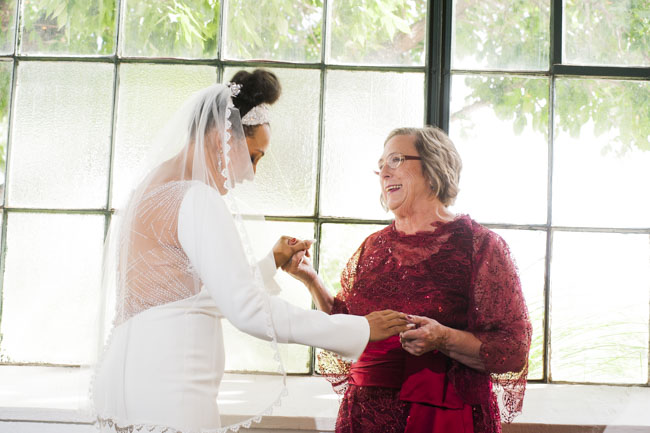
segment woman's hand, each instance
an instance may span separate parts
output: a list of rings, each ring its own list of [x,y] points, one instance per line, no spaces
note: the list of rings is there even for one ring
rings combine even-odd
[[[307,286],[310,286],[313,282],[317,280],[318,276],[312,264],[308,250],[304,250],[296,253],[282,266],[282,269]]]
[[[284,267],[294,254],[295,254],[301,251],[305,251],[308,258],[310,253],[308,251],[315,240],[302,240],[287,236],[281,236],[274,246],[273,249],[273,253],[276,267]]]
[[[369,341],[380,341],[408,330],[415,326],[408,322],[406,314],[390,310],[374,311],[364,317],[369,321],[370,329],[370,336]]]
[[[414,316],[408,316],[409,322],[414,325],[416,329],[409,330],[400,334],[400,339],[403,349],[413,355],[419,356],[433,350],[438,350],[444,353],[448,353],[448,347],[450,335],[450,328],[444,326],[435,320],[426,317]]]

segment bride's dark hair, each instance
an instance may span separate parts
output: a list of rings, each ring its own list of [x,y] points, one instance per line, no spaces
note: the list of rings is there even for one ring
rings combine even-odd
[[[242,118],[254,107],[263,103],[272,104],[276,102],[280,96],[282,88],[277,76],[272,72],[262,69],[257,69],[252,72],[242,70],[237,72],[228,82],[240,84],[242,86],[239,94],[233,98],[233,103],[240,113]],[[247,136],[254,134],[255,127],[244,125],[244,131]]]

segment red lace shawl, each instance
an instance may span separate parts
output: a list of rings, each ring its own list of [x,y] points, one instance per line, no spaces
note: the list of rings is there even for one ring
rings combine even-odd
[[[500,432],[500,420],[509,422],[521,412],[526,383],[529,350],[532,331],[516,268],[506,244],[500,236],[477,223],[467,216],[460,216],[451,222],[434,224],[435,230],[408,235],[398,232],[393,224],[369,236],[349,261],[341,276],[342,290],[335,299],[332,313],[364,315],[376,310],[389,309],[432,318],[446,326],[471,332],[482,342],[480,355],[487,372],[480,372],[451,359],[447,375],[465,403],[480,407],[481,416],[475,417],[475,432]],[[333,371],[331,363],[321,367],[338,392],[344,391],[347,381],[344,370]]]

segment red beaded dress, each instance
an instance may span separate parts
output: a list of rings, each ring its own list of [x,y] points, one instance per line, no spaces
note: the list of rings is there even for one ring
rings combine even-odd
[[[480,355],[487,372],[474,370],[436,351],[417,357],[402,350],[398,337],[369,344],[357,362],[344,366],[323,355],[320,367],[338,392],[344,392],[335,432],[344,433],[457,433],[501,433],[501,419],[508,422],[521,411],[526,381],[528,355],[532,331],[517,272],[506,243],[498,235],[466,216],[460,216],[450,222],[434,224],[434,230],[407,235],[396,230],[394,223],[368,237],[349,261],[342,275],[342,290],[335,299],[332,313],[364,315],[377,310],[389,309],[432,318],[446,326],[471,332],[482,342]]]

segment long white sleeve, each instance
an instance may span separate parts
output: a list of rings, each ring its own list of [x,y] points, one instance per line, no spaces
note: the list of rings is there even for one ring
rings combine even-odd
[[[336,352],[347,358],[358,358],[363,351],[369,339],[369,326],[365,317],[350,315],[328,315],[320,311],[298,308],[277,297],[270,297],[256,286],[252,271],[245,256],[239,235],[228,209],[218,192],[203,184],[197,183],[187,191],[180,208],[178,223],[178,236],[180,244],[221,313],[238,329],[259,338],[268,340],[266,315],[264,311],[265,296],[269,298],[277,341],[315,346]]]

